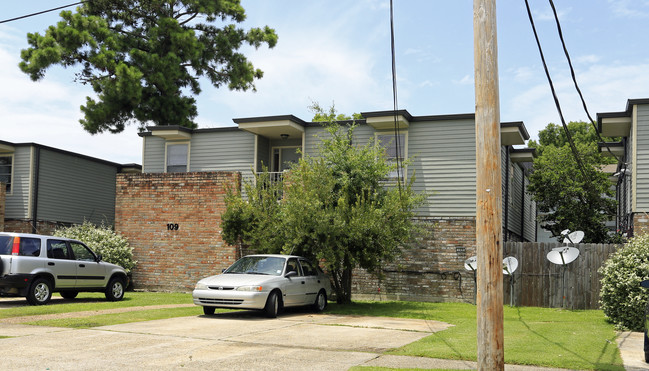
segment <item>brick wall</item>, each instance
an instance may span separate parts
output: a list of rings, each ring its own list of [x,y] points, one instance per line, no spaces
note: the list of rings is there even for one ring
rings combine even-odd
[[[5,219],[4,229],[6,232],[25,233],[33,233],[32,223],[32,219]],[[38,220],[37,229],[36,233],[46,235],[52,235],[55,229],[61,226],[66,226],[60,223],[59,223],[42,220]]]
[[[649,215],[646,213],[634,213],[633,216],[633,227],[632,225],[634,235],[639,235],[647,233],[649,230]]]
[[[381,280],[359,269],[355,271],[353,279],[353,300],[398,300],[421,301],[457,301],[474,302],[474,288],[473,273],[465,270],[463,261],[476,254],[476,235],[475,218],[430,218],[420,219],[428,232],[419,238],[416,247],[401,249],[402,255],[392,263],[385,264],[383,268],[384,276]]]
[[[237,259],[238,255],[235,248],[224,243],[221,238],[220,217],[225,208],[224,199],[228,187],[239,187],[241,183],[241,175],[237,172],[200,172],[196,173],[163,173],[117,174],[115,229],[127,238],[134,251],[134,258],[139,262],[133,272],[133,287],[143,289],[173,291],[191,291],[198,280],[209,275],[218,273]]]

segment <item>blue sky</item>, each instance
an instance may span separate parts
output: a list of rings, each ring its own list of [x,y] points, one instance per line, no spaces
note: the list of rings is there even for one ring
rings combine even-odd
[[[313,116],[307,107],[315,100],[325,107],[334,103],[337,110],[346,114],[392,109],[389,4],[388,0],[275,0],[271,1],[243,0],[248,17],[243,27],[270,26],[276,30],[280,40],[275,48],[245,49],[249,59],[266,74],[256,84],[258,92],[234,92],[202,83],[203,92],[198,98],[198,123],[200,128],[233,126],[232,118],[292,114],[308,121]],[[141,162],[141,140],[134,125],[118,135],[108,133],[89,135],[79,124],[80,106],[91,92],[89,87],[74,84],[74,69],[51,68],[42,81],[33,82],[17,68],[20,50],[27,47],[26,32],[41,32],[59,19],[58,11],[0,25],[0,139],[12,142],[35,142],[121,163]],[[415,115],[436,115],[474,112],[472,0],[395,0],[395,34],[399,107]],[[628,98],[649,98],[649,46],[645,38],[649,31],[649,0],[555,0],[567,45],[575,66],[578,80],[592,116],[598,112],[623,111]],[[501,121],[523,121],[533,139],[550,122],[559,122],[527,16],[524,0],[497,1]],[[529,0],[550,69],[567,121],[585,120],[586,116],[570,79],[570,73],[559,41],[548,0]],[[2,20],[75,2],[71,0],[31,0],[3,4]]]

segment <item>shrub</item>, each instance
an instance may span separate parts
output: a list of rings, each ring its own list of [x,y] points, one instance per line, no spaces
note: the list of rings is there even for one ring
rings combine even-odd
[[[649,290],[641,288],[640,283],[644,280],[649,279],[649,234],[644,234],[633,238],[622,248],[612,255],[598,271],[604,276],[601,281],[602,287],[600,294],[600,306],[607,318],[619,328],[629,329],[635,331],[643,331],[645,306],[649,297]]]
[[[127,239],[114,231],[109,227],[103,225],[97,226],[87,221],[80,225],[57,229],[54,233],[55,236],[70,238],[83,242],[91,249],[95,252],[102,255],[102,260],[114,264],[120,265],[129,273],[137,263],[133,258],[133,249],[129,245]]]

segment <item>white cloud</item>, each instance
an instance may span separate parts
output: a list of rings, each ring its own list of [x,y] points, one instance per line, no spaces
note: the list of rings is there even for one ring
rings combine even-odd
[[[640,1],[636,0],[632,1],[628,0],[608,0],[610,7],[615,15],[626,18],[649,18],[649,1]]]
[[[453,83],[461,85],[470,85],[474,84],[474,79],[472,75],[466,75],[459,80],[453,80]]]
[[[541,11],[533,11],[534,17],[536,20],[543,21],[554,21],[555,17],[553,12],[551,8],[548,8]],[[572,7],[568,7],[564,9],[557,9],[557,15],[560,21],[564,20],[567,14],[568,14],[572,11]]]
[[[646,72],[649,68],[649,63],[628,65],[592,65],[586,70],[577,72],[577,79],[591,115],[596,120],[596,113],[615,111],[625,110],[627,98],[649,98],[649,76]],[[514,120],[525,118],[525,124],[532,138],[536,138],[539,130],[543,129],[550,122],[559,124],[560,120],[551,93],[549,85],[545,81],[532,86],[513,97],[509,97],[501,101],[501,108],[503,120]],[[587,121],[587,117],[569,74],[565,74],[561,76],[553,76],[555,86],[566,122],[582,120]]]

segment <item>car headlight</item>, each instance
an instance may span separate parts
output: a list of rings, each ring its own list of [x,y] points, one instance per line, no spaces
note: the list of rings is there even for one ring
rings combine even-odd
[[[206,283],[198,282],[195,287],[195,290],[204,290],[208,289],[208,285],[204,284]]]
[[[262,290],[262,286],[240,286],[235,289],[238,291],[259,292],[263,291]]]

